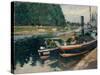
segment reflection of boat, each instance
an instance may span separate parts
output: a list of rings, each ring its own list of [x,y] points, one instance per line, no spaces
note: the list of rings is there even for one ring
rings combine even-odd
[[[75,45],[61,46],[59,46],[60,55],[63,57],[67,57],[79,55],[86,53],[94,49],[95,47],[96,49],[97,44],[97,40],[93,40],[91,41],[86,43]]]

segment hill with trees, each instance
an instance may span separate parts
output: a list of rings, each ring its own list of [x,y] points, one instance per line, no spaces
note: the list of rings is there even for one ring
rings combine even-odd
[[[66,25],[66,22],[61,8],[59,4],[50,4],[40,3],[36,3],[22,2],[14,2],[14,13],[15,21],[15,25],[19,26],[26,25],[34,25],[32,26],[41,25],[45,25],[43,26],[52,25],[62,26]]]

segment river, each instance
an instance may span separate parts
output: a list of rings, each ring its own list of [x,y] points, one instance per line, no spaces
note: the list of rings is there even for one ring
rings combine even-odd
[[[34,36],[30,35],[15,35],[14,38],[15,43],[14,41],[15,45],[16,43],[15,47],[16,45],[15,49],[17,50],[15,50],[16,64],[15,63],[16,69],[14,71],[16,74],[25,73],[41,72],[46,72],[57,71],[61,71],[70,70],[85,56],[83,55],[74,57],[66,58],[62,58],[59,54],[58,50],[52,51],[50,52],[50,56],[49,58],[45,60],[41,60],[39,57],[39,55],[37,51],[40,47],[41,46],[40,43],[44,44],[43,43],[43,37],[42,39],[40,38],[35,38],[34,39],[35,35]],[[96,35],[92,34],[93,37],[96,37],[94,36]]]
[[[79,61],[81,57],[70,58],[66,58],[66,59],[61,57],[59,54],[59,52],[57,50],[53,51],[50,52],[50,56],[49,58],[45,60],[41,60],[38,55],[37,49],[38,49],[37,47],[41,45],[37,44],[40,40],[41,41],[40,39],[38,42],[38,39],[34,39],[30,38],[33,36],[29,35],[17,35],[19,36],[14,36],[14,40],[17,41],[14,43],[16,43],[15,47],[16,45],[15,50],[16,48],[15,55],[16,59],[15,59],[16,61],[14,62],[17,62],[16,65],[15,73],[26,73],[41,72],[46,72],[57,71],[70,70],[72,65]],[[33,53],[33,49],[30,47],[34,47],[35,48]]]

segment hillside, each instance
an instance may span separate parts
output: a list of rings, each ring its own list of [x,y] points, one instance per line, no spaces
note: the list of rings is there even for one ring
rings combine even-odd
[[[19,26],[26,25],[61,25],[62,26],[66,24],[64,16],[62,12],[62,10],[60,6],[60,5],[51,4],[37,3],[22,2],[14,2],[14,12],[15,16],[14,14],[15,20],[15,25]]]

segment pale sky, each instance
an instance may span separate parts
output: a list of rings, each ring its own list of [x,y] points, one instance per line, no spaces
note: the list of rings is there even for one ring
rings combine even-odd
[[[87,23],[89,21],[90,17],[89,6],[73,5],[61,5],[62,10],[65,17],[66,21],[79,22],[80,22],[80,16],[84,16],[84,22]],[[93,6],[91,8],[91,12],[93,13],[97,12],[97,7]]]

